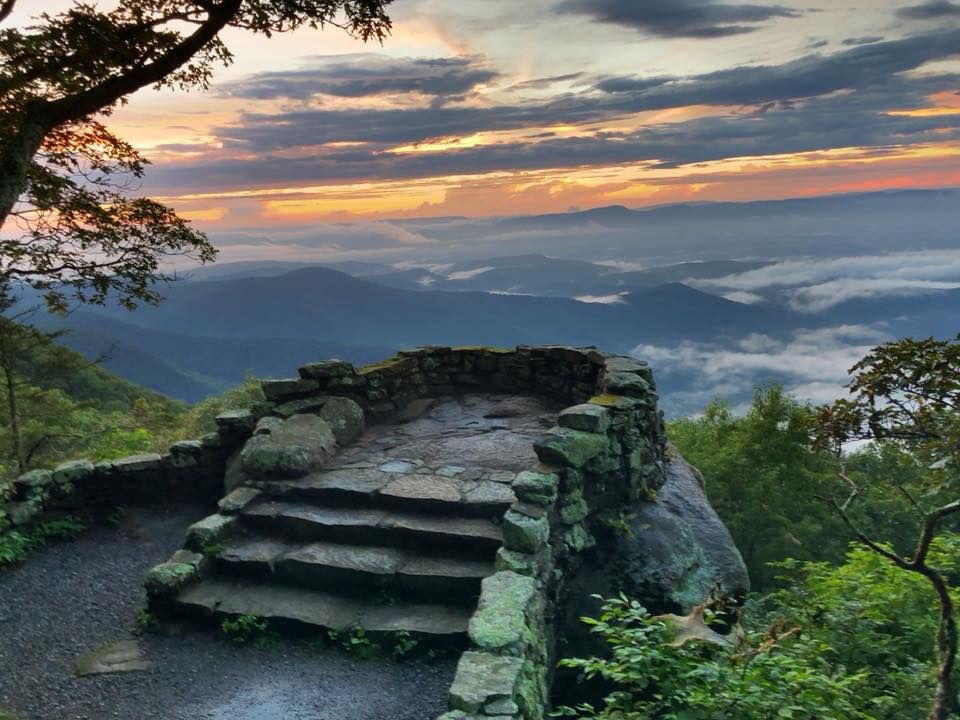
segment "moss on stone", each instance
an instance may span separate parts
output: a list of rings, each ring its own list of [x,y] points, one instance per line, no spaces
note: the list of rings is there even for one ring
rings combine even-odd
[[[450,693],[450,706],[456,711],[467,713],[478,713],[489,702],[514,696],[523,662],[520,658],[499,656],[484,652],[466,651],[460,658]],[[454,718],[467,718],[471,715],[453,715]]]
[[[541,505],[548,505],[556,500],[559,481],[557,474],[551,473],[542,473],[534,471],[525,471],[520,473],[512,483],[512,488],[517,497],[522,501]]]
[[[508,549],[526,553],[536,553],[546,542],[549,536],[549,520],[545,517],[533,518],[511,509],[505,514],[502,529],[504,541],[504,547]]]
[[[581,522],[572,527],[563,534],[563,540],[566,545],[572,552],[577,553],[596,545],[596,541],[593,537],[587,530]]]
[[[536,576],[538,567],[537,558],[534,554],[519,552],[502,547],[497,552],[495,563],[495,571],[510,571],[518,574],[532,577]]]
[[[477,610],[470,621],[468,630],[471,641],[479,648],[499,654],[519,655],[523,649],[523,642],[527,633],[526,621],[528,608],[536,592],[536,583],[532,578],[509,571],[502,571],[483,579],[481,594]]]
[[[382,373],[386,375],[391,375],[400,374],[408,370],[414,370],[417,366],[417,362],[415,358],[408,356],[393,356],[381,361],[363,366],[357,369],[358,376],[367,376],[376,373]]]
[[[539,459],[543,462],[578,468],[585,466],[590,460],[604,452],[609,448],[609,440],[607,435],[580,431],[566,428],[556,428],[533,445]]]
[[[516,349],[481,345],[465,345],[463,346],[452,347],[452,351],[457,352],[481,352],[490,354],[507,355],[514,354]]]
[[[577,488],[568,495],[564,497],[559,512],[560,521],[564,524],[571,525],[581,521],[589,514],[589,508],[583,496],[581,489]]]
[[[153,567],[146,576],[144,583],[149,597],[166,598],[176,595],[179,591],[199,578],[199,570],[196,565],[189,563],[166,562]]]
[[[187,534],[186,547],[198,552],[206,546],[213,545],[221,542],[232,530],[237,521],[237,516],[215,513],[191,525]]]

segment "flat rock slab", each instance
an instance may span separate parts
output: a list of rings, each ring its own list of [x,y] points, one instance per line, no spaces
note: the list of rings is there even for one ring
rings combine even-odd
[[[109,643],[80,658],[76,666],[76,674],[80,677],[113,673],[123,673],[148,670],[152,665],[144,656],[136,640],[128,638]]]
[[[462,502],[461,489],[457,483],[447,478],[425,475],[406,475],[391,481],[379,492],[381,496],[400,498],[457,503]]]
[[[555,425],[560,406],[533,397],[472,394],[455,398],[442,398],[419,406],[402,423],[373,426],[357,441],[343,451],[334,463],[336,467],[370,460],[372,455],[381,455],[380,470],[400,473],[423,473],[432,467],[434,475],[459,475],[473,468],[519,472],[535,464],[537,460],[531,445],[546,429]]]
[[[398,575],[427,577],[485,578],[493,572],[493,563],[488,561],[431,556],[390,547],[323,542],[295,543],[266,538],[246,537],[232,540],[218,556],[225,563],[253,564],[282,569],[285,565],[320,566],[340,569],[380,576]]]
[[[362,627],[369,632],[390,632],[402,630],[417,634],[436,636],[455,636],[465,634],[469,621],[470,609],[453,606],[425,604],[401,603],[385,606],[313,590],[230,580],[205,580],[180,595],[176,602],[203,614],[254,615],[277,621],[293,621],[319,628],[341,630],[353,627]]]

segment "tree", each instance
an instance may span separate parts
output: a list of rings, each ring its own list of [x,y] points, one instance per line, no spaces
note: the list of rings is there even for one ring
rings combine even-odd
[[[43,332],[23,323],[24,319],[33,313],[36,309],[25,309],[9,315],[16,303],[7,286],[0,286],[0,396],[2,404],[2,415],[9,430],[9,454],[12,468],[17,474],[26,471],[40,452],[58,436],[52,423],[29,423],[30,419],[38,414],[37,410],[50,404],[46,391],[30,382],[30,375],[65,375],[79,370],[82,359],[70,353],[45,352],[62,332]],[[49,417],[62,418],[63,413],[50,413]],[[57,397],[67,399],[60,392]],[[24,411],[28,405],[31,412]]]
[[[875,720],[863,691],[868,674],[831,666],[831,648],[823,641],[806,634],[802,628],[781,623],[757,630],[736,626],[726,639],[710,628],[720,620],[707,606],[697,606],[689,616],[650,616],[638,602],[623,597],[606,600],[599,619],[583,618],[610,648],[610,656],[562,660],[560,665],[581,670],[587,678],[601,677],[614,687],[599,709],[588,704],[558,709],[559,716],[599,720],[763,720],[778,718],[837,720]]]
[[[929,716],[933,720],[943,720],[959,711],[954,676],[958,639],[954,605],[945,569],[931,562],[930,552],[938,532],[960,513],[956,471],[960,465],[960,335],[950,340],[904,338],[878,347],[851,369],[850,398],[819,408],[815,439],[818,446],[831,449],[838,465],[837,475],[847,490],[842,498],[825,498],[861,543],[902,570],[923,577],[936,594],[939,609],[936,647],[938,660],[937,683]],[[903,445],[927,458],[930,481],[923,496],[896,482],[888,491],[901,493],[914,510],[917,531],[915,547],[908,555],[900,553],[878,541],[857,523],[851,511],[863,490],[845,471],[843,448],[851,440],[873,440]],[[883,483],[886,478],[872,478],[873,483]]]
[[[809,444],[809,424],[812,408],[791,397],[778,384],[756,387],[752,405],[744,416],[736,416],[720,401],[711,401],[701,417],[676,420],[668,425],[668,434],[685,458],[703,473],[708,498],[729,529],[747,567],[754,591],[762,591],[773,586],[775,572],[768,563],[788,558],[841,560],[849,539],[842,525],[815,497],[817,491],[824,492],[834,481],[828,457],[811,451]]]
[[[57,14],[40,13],[31,27],[0,29],[0,230],[0,282],[20,280],[43,291],[50,309],[64,310],[71,299],[102,304],[112,292],[125,307],[160,301],[154,283],[170,277],[160,269],[164,257],[184,254],[205,263],[216,255],[212,244],[171,209],[149,198],[132,196],[133,184],[143,176],[146,161],[133,147],[111,133],[102,120],[141,87],[207,89],[216,65],[230,63],[232,56],[220,33],[230,27],[268,36],[304,27],[336,26],[363,40],[383,40],[391,27],[384,8],[393,0],[120,0],[112,11],[98,11],[95,0],[76,0],[70,9]],[[7,20],[19,0],[0,0],[0,24]]]

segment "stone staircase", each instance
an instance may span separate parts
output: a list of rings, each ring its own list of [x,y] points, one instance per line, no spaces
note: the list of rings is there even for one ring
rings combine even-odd
[[[395,474],[372,469],[334,470],[317,472],[299,480],[258,482],[258,494],[236,513],[229,532],[213,550],[207,547],[210,565],[207,576],[172,599],[171,607],[193,617],[251,615],[268,618],[275,627],[307,626],[339,630],[360,626],[369,634],[399,631],[458,640],[464,637],[483,579],[494,572],[494,556],[502,541],[500,529],[493,519],[501,516],[515,499],[509,485],[488,480],[468,481],[427,474]],[[202,551],[196,539],[187,545]]]

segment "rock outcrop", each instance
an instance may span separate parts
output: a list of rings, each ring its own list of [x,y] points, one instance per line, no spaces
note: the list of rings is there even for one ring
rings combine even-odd
[[[610,519],[603,532],[597,532],[598,542],[578,571],[570,580],[561,633],[565,640],[564,653],[573,658],[605,653],[607,649],[579,618],[599,616],[601,601],[594,596],[612,597],[621,593],[640,602],[653,614],[671,613],[686,614],[715,590],[733,597],[742,597],[750,589],[747,570],[729,532],[708,501],[699,473],[671,447],[666,468],[666,479],[655,495],[624,507],[619,517]],[[601,699],[607,688],[595,684],[576,690],[568,687],[563,702]]]

